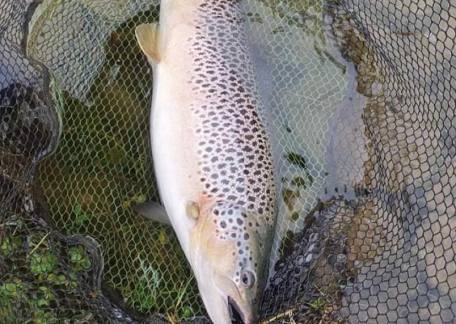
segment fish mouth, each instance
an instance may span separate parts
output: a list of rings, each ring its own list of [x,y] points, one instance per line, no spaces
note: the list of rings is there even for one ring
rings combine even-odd
[[[234,299],[229,296],[228,297],[228,305],[229,311],[231,318],[231,323],[234,324],[249,324],[253,323],[253,319],[242,311],[241,309]]]

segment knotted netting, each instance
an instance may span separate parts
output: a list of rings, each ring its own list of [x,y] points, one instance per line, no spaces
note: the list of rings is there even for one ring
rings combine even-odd
[[[261,316],[268,322],[437,323],[456,321],[456,267],[453,244],[456,208],[454,203],[456,142],[454,87],[456,27],[456,5],[449,1],[411,0],[244,0],[242,5],[259,91],[266,106],[267,123],[274,147],[274,160],[279,171],[278,221],[270,265],[270,278],[262,301]],[[132,204],[158,198],[150,155],[148,119],[152,89],[151,71],[134,38],[134,28],[141,23],[158,21],[159,1],[143,0],[0,0],[0,317],[8,323],[32,321],[38,323],[70,322],[201,321],[205,313],[192,274],[171,228],[142,219],[132,211]]]

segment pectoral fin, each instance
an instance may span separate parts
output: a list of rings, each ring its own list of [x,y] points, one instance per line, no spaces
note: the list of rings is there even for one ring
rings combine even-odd
[[[137,213],[146,218],[163,224],[171,225],[169,218],[164,207],[159,204],[155,202],[144,202],[146,203],[137,204],[133,206],[133,208]]]
[[[160,56],[158,44],[159,35],[158,28],[158,23],[153,23],[151,24],[142,24],[137,26],[135,30],[135,34],[139,45],[144,54],[145,54],[152,63],[158,64],[160,60]]]

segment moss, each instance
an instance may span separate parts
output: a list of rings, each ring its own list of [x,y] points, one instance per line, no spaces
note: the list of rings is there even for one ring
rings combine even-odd
[[[47,276],[47,281],[51,284],[57,286],[69,286],[69,278],[67,278],[67,276],[61,273],[52,273]]]
[[[295,243],[295,233],[294,233],[290,230],[286,232],[283,239],[282,239],[279,251],[280,251],[280,256],[281,258],[285,258],[287,256],[292,252],[293,246]]]

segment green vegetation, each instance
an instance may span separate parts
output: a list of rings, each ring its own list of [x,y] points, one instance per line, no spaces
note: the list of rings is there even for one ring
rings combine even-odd
[[[291,184],[300,188],[306,188],[308,186],[308,182],[312,182],[308,180],[307,180],[300,176],[296,176],[298,177],[293,178],[291,182]]]
[[[11,299],[16,300],[21,299],[25,297],[24,290],[24,285],[20,280],[16,280],[11,282],[6,282],[0,285],[0,304],[2,305],[6,304],[4,303],[5,299]]]
[[[34,312],[33,313],[33,320],[34,324],[48,324],[57,323],[58,321],[53,312],[51,311],[38,310]]]
[[[318,298],[310,302],[309,305],[310,309],[315,312],[324,313],[324,312],[326,308],[327,304],[326,300],[321,297]]]
[[[15,319],[15,308],[21,305],[26,298],[25,293],[25,289],[24,285],[21,280],[17,279],[5,282],[0,285],[0,317],[7,323],[14,323]]]
[[[132,205],[151,199],[157,199],[151,164],[149,142],[149,121],[151,78],[149,67],[135,40],[134,29],[139,23],[152,22],[158,15],[158,10],[152,10],[127,21],[111,34],[103,45],[106,59],[88,93],[88,98],[72,98],[68,92],[60,90],[57,84],[53,90],[60,109],[64,126],[58,150],[41,165],[40,179],[50,211],[50,217],[57,228],[67,234],[80,234],[89,235],[97,240],[103,248],[105,264],[103,279],[106,285],[120,292],[127,305],[138,312],[170,314],[178,319],[203,313],[194,280],[188,280],[191,273],[172,230],[144,219],[133,212]],[[81,248],[74,247],[67,251],[71,266],[80,271],[91,269],[90,260],[84,257]],[[52,280],[63,280],[51,271]],[[188,284],[184,294],[181,288]],[[181,296],[181,301],[177,302],[177,296]]]
[[[287,218],[293,222],[298,222],[304,213],[302,211],[303,203],[303,197],[306,197],[306,190],[312,187],[314,180],[313,176],[311,174],[305,157],[295,152],[291,152],[284,154],[284,157],[289,164],[294,167],[295,172],[289,175],[282,177],[281,181],[283,185],[281,196],[286,208]]]
[[[306,33],[314,36],[318,39],[324,42],[325,38],[323,28],[322,15],[324,8],[324,1],[320,0],[264,0],[263,3],[271,9],[274,16],[281,18],[288,26],[295,26],[301,29]],[[284,27],[282,31],[286,30]]]
[[[57,259],[52,253],[48,252],[44,252],[43,254],[36,253],[31,256],[30,264],[30,268],[31,272],[38,275],[41,274],[48,274],[52,272],[55,268],[57,264]]]
[[[36,222],[31,224],[19,222],[4,222],[3,227],[4,231],[0,243],[0,253],[3,261],[10,270],[2,275],[0,286],[0,322],[7,324],[20,322],[49,324],[61,322],[61,319],[70,319],[63,309],[57,305],[62,306],[62,294],[69,299],[76,299],[80,304],[80,299],[78,287],[79,276],[83,274],[90,268],[91,262],[83,246],[71,246],[64,252],[64,247],[51,231],[40,230]],[[73,309],[70,314],[77,315],[80,309]]]
[[[91,267],[91,262],[85,251],[84,247],[82,246],[79,246],[75,247],[71,247],[69,250],[70,262],[76,271],[86,271],[90,269]]]
[[[157,303],[157,297],[161,282],[162,279],[160,273],[152,267],[146,265],[144,261],[140,260],[141,263],[139,271],[141,273],[137,282],[136,282],[131,290],[125,290],[124,296],[128,300],[132,300],[140,302],[137,308],[140,312],[146,312],[151,309],[155,309],[159,307]]]
[[[1,242],[0,247],[0,252],[3,256],[7,256],[15,252],[21,246],[22,242],[22,241],[21,237],[17,236],[10,236],[12,237],[7,237]]]
[[[159,11],[153,10],[141,14],[120,26],[107,38],[105,44],[92,44],[105,47],[106,59],[88,93],[88,98],[73,98],[54,81],[52,85],[53,97],[60,111],[64,127],[57,152],[40,165],[40,180],[49,208],[51,221],[65,234],[81,234],[93,236],[102,245],[105,261],[104,283],[122,294],[127,305],[140,312],[147,313],[161,312],[177,320],[203,314],[202,304],[198,296],[197,288],[182,252],[174,235],[170,229],[144,220],[132,211],[132,204],[159,197],[155,189],[150,158],[148,117],[150,105],[151,80],[150,69],[135,41],[134,32],[135,25],[156,20]],[[29,257],[32,273],[50,284],[71,289],[76,285],[75,272],[89,270],[92,266],[82,247],[71,247],[68,252],[69,263],[74,270],[70,274],[59,272],[54,255],[39,248]],[[264,4],[272,8],[273,14],[284,18],[285,25],[274,32],[279,33],[286,31],[287,24],[296,26],[323,39],[321,28],[321,1],[267,0]],[[298,154],[290,153],[286,158],[304,171],[290,181],[290,192],[297,193],[312,186],[313,179],[308,170],[306,160]],[[254,22],[267,22],[267,17],[261,17],[257,12],[249,15]],[[296,221],[299,216],[293,205],[291,216]],[[9,242],[5,248],[0,247],[6,253],[12,249]],[[294,197],[290,194],[290,206]]]
[[[91,214],[87,213],[82,210],[82,206],[78,203],[76,203],[72,211],[74,215],[74,221],[76,226],[82,226],[88,222],[89,222],[92,216]]]
[[[303,169],[307,169],[307,163],[304,157],[298,154],[298,153],[291,152],[286,155],[286,158],[289,163],[290,163]]]

